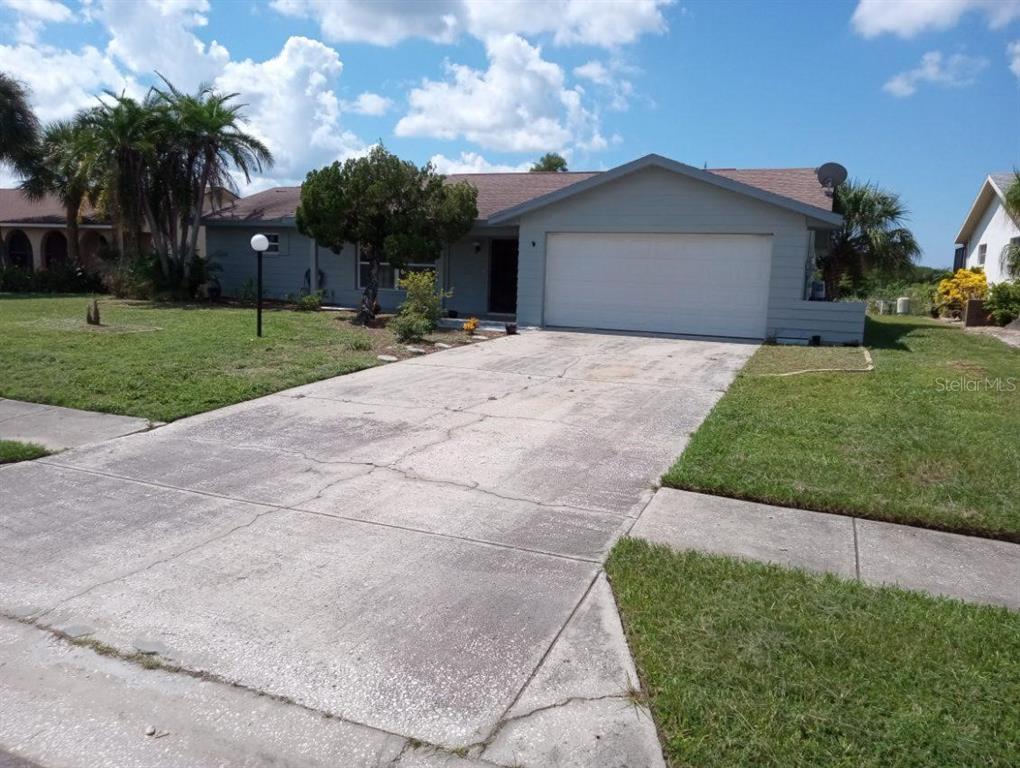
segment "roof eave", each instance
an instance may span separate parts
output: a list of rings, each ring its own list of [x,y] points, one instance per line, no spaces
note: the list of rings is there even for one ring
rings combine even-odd
[[[962,245],[966,244],[980,218],[984,213],[990,201],[992,194],[994,194],[1004,201],[1004,196],[989,174],[982,185],[955,239],[955,245]]]
[[[239,219],[226,219],[204,218],[201,222],[206,226],[249,227],[262,225],[276,227],[296,227],[296,220],[294,216],[271,219],[263,218]]]
[[[650,154],[610,170],[492,215],[488,218],[491,224],[511,223],[522,215],[558,202],[572,196],[646,168],[657,167],[672,171],[697,180],[780,207],[800,213],[825,225],[838,226],[842,223],[842,215],[783,196],[654,154]]]

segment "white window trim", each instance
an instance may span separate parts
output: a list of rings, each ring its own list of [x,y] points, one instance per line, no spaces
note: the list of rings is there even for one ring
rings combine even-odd
[[[279,254],[280,250],[279,233],[266,233],[265,235],[269,243],[265,253],[270,254]]]
[[[358,290],[363,290],[365,286],[362,282],[361,277],[361,268],[363,264],[368,264],[369,262],[361,259],[360,252],[360,248],[356,248],[356,286]],[[433,262],[412,262],[408,263],[407,268],[420,267],[432,270],[438,277],[439,271],[439,265],[440,257]],[[399,286],[399,282],[401,278],[401,269],[394,269],[394,287],[391,288],[380,285],[378,289],[381,292],[389,292],[394,293],[403,291]],[[389,266],[389,262],[380,262],[380,267],[384,267]]]

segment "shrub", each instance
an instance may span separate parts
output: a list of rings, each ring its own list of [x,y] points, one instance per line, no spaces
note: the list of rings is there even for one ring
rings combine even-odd
[[[400,286],[406,293],[405,300],[399,308],[399,315],[408,315],[428,323],[428,327],[425,334],[435,330],[442,313],[442,304],[443,300],[452,296],[452,292],[444,292],[437,285],[435,272],[430,270],[419,272],[409,272],[400,278]]]
[[[995,322],[1000,325],[1005,325],[1020,317],[1020,281],[1016,282],[1004,282],[993,285],[989,290],[984,306]]]
[[[911,299],[911,315],[937,316],[937,286],[933,284],[917,283],[906,287],[902,294]]]
[[[474,333],[477,329],[479,324],[478,318],[472,316],[467,319],[463,325],[463,330],[470,335]]]
[[[398,340],[405,342],[421,340],[424,336],[432,332],[436,326],[429,318],[416,314],[406,312],[402,309],[400,314],[389,321],[388,327],[392,329]]]
[[[156,268],[152,256],[122,257],[118,256],[113,259],[112,265],[105,274],[105,283],[107,290],[118,298],[141,299],[152,299],[156,292],[154,273]]]
[[[42,270],[35,272],[15,267],[0,268],[0,292],[65,293],[95,293],[104,291],[103,281],[98,274],[77,266],[66,266],[47,270]]]
[[[322,294],[318,291],[301,296],[296,303],[296,310],[305,312],[321,310],[322,304]]]
[[[249,277],[242,286],[239,293],[239,300],[242,304],[253,305],[256,303],[257,295],[257,287],[254,278]]]
[[[939,308],[942,313],[958,313],[962,311],[966,302],[971,299],[981,299],[985,298],[988,288],[986,277],[982,268],[961,268],[950,278],[941,280],[937,288]]]

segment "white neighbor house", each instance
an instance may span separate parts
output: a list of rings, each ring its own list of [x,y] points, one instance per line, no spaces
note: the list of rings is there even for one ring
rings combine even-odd
[[[1006,191],[1016,178],[1015,173],[993,173],[987,177],[956,238],[958,250],[954,269],[965,267],[983,267],[989,283],[1001,282],[1009,279],[1002,268],[1001,255],[1004,247],[1012,242],[1020,243],[1020,226],[1008,213],[1004,204]]]

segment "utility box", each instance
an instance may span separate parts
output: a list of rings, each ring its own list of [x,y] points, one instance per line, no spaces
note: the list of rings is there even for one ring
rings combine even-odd
[[[965,327],[986,326],[991,324],[991,319],[985,308],[983,299],[969,299],[964,306],[964,312],[963,319]]]

